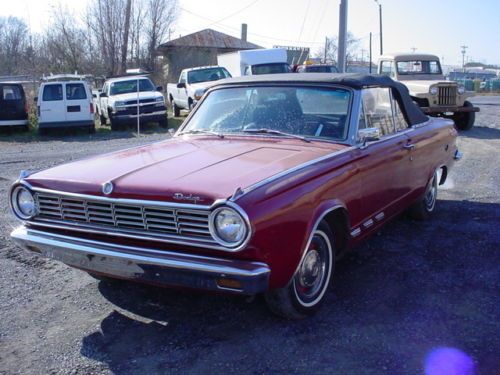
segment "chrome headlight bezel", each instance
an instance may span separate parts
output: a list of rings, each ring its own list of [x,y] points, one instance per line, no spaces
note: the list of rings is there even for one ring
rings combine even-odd
[[[434,96],[438,94],[439,90],[437,86],[431,86],[429,89],[429,93]]]
[[[244,212],[240,209],[226,205],[222,205],[212,211],[209,217],[209,229],[212,236],[220,245],[237,251],[248,239],[250,234],[250,226],[248,218]],[[220,227],[217,219],[224,211],[232,215],[239,220],[240,225],[239,234],[235,240],[231,241],[227,236],[225,237]]]
[[[10,205],[12,210],[16,217],[24,221],[29,220],[34,217],[37,213],[37,209],[35,200],[34,195],[31,190],[22,185],[16,185],[12,190],[10,196]],[[31,210],[26,211],[26,209],[22,207],[24,205],[20,201],[22,193],[26,197],[30,197],[32,204]]]
[[[463,95],[466,91],[465,86],[463,85],[459,85],[457,89],[457,91],[459,95]]]

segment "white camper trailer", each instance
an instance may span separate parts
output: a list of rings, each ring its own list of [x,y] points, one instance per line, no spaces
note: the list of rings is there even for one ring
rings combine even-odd
[[[226,68],[230,73],[234,77],[246,75],[273,74],[276,73],[287,73],[292,72],[287,62],[287,51],[283,48],[272,48],[270,49],[266,49],[244,50],[218,55],[218,65]]]

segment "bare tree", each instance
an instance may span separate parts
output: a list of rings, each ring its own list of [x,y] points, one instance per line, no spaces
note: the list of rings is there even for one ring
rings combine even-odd
[[[1,18],[0,19],[0,71],[4,74],[16,74],[21,73],[20,68],[21,70],[24,54],[28,45],[28,29],[26,23],[20,19],[15,17]]]
[[[125,74],[127,63],[127,54],[128,50],[130,25],[131,11],[132,0],[127,0],[126,4],[125,13],[124,28],[122,44],[121,51],[121,63],[120,68],[121,66],[120,72]]]
[[[337,36],[333,37],[328,37],[324,46],[319,49],[315,55],[315,57],[325,59],[325,47],[326,49],[326,60],[336,64],[338,55],[338,37]],[[359,39],[354,36],[351,32],[347,32],[346,55],[346,61],[348,62],[353,60],[354,56],[356,56],[359,46]]]

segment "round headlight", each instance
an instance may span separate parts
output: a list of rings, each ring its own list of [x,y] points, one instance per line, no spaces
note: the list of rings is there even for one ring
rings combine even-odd
[[[26,188],[21,186],[17,186],[13,191],[11,197],[11,201],[13,209],[16,215],[23,220],[27,220],[33,217],[36,213],[36,206],[34,198],[31,192]]]
[[[465,86],[461,85],[459,85],[457,90],[460,95],[464,94],[466,90],[465,91]]]
[[[430,87],[429,91],[431,95],[437,95],[438,93],[438,87],[434,86]]]
[[[247,226],[241,215],[234,209],[226,207],[222,207],[217,209],[212,213],[210,222],[213,236],[220,243],[225,246],[231,246],[233,247],[239,245],[245,238],[247,234]]]

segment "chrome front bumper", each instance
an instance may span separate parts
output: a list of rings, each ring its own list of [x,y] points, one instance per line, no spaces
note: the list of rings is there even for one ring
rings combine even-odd
[[[253,295],[267,290],[270,270],[266,264],[257,262],[234,260],[201,256],[189,254],[125,246],[114,244],[49,233],[21,226],[14,230],[11,234],[12,240],[20,247],[48,258],[55,259],[73,267],[108,276],[167,286],[181,287],[217,291],[223,291],[247,295]]]

